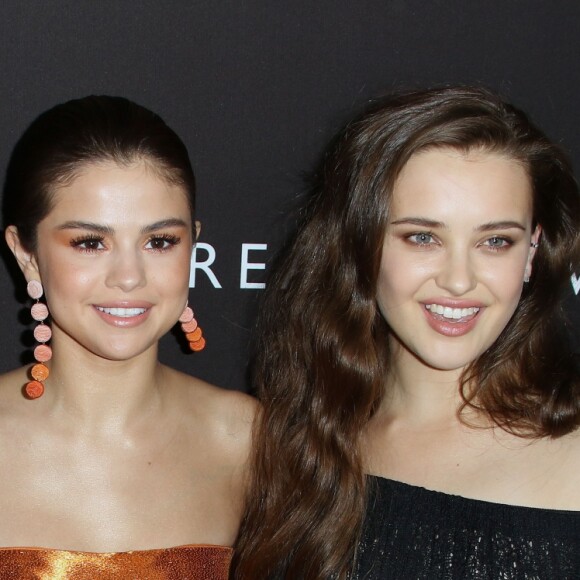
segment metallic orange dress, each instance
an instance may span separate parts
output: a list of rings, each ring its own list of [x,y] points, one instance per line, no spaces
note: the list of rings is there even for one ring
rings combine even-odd
[[[68,551],[38,548],[0,548],[0,580],[190,580],[227,580],[233,549],[228,547],[209,545],[187,545],[172,548],[112,553],[99,553]]]

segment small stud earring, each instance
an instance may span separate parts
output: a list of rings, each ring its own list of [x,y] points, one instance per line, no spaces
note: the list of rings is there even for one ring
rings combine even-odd
[[[198,352],[204,349],[206,344],[205,338],[202,335],[202,331],[198,324],[197,320],[194,317],[193,311],[187,304],[179,320],[182,329],[189,344],[189,348],[194,352]]]
[[[31,315],[33,319],[39,323],[34,330],[34,337],[39,343],[34,350],[34,357],[37,362],[31,369],[30,373],[33,380],[29,381],[25,387],[26,395],[31,399],[35,399],[41,397],[44,392],[44,385],[43,381],[49,376],[49,368],[44,364],[52,358],[52,350],[46,343],[50,340],[52,333],[50,327],[44,323],[49,314],[48,307],[39,301],[43,294],[43,288],[41,282],[32,279],[27,285],[27,293],[32,299],[36,300],[31,309]]]
[[[531,242],[530,246],[533,248],[537,248],[539,247],[539,243],[537,242]]]

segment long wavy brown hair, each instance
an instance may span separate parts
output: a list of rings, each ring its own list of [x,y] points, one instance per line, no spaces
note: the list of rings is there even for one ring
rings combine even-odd
[[[302,226],[272,274],[262,305],[256,350],[255,385],[264,408],[256,428],[253,480],[235,554],[232,577],[247,580],[275,578],[316,580],[348,577],[364,514],[366,491],[359,446],[360,435],[383,397],[384,379],[389,368],[388,325],[378,311],[375,298],[384,235],[394,182],[411,155],[428,148],[444,147],[464,151],[475,149],[497,153],[522,163],[529,173],[533,191],[534,223],[542,226],[541,242],[534,259],[533,277],[525,287],[515,314],[494,344],[465,371],[460,385],[464,405],[477,408],[503,429],[524,437],[561,437],[580,425],[580,393],[577,368],[569,346],[562,310],[562,292],[569,282],[573,264],[580,263],[580,197],[567,156],[527,119],[526,115],[483,88],[453,87],[400,94],[376,103],[343,130],[325,156]]]

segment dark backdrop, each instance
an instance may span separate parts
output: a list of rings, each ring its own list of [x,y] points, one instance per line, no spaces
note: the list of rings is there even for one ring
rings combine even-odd
[[[162,340],[161,355],[165,362],[227,388],[244,388],[248,343],[260,289],[241,287],[263,283],[268,264],[284,236],[293,226],[292,210],[305,187],[301,176],[312,167],[325,143],[364,100],[395,88],[451,83],[482,83],[500,92],[529,112],[548,134],[571,152],[576,168],[580,170],[580,4],[575,0],[289,0],[252,1],[188,0],[3,0],[0,6],[0,175],[4,173],[13,145],[36,114],[59,102],[92,93],[124,95],[160,113],[186,141],[198,176],[199,214],[203,227],[197,261],[209,261],[215,249],[214,281],[200,268],[189,297],[209,343],[204,353],[184,355],[171,334]],[[24,359],[22,285],[17,293],[12,273],[2,261],[0,265],[1,349],[0,372],[18,365]],[[569,304],[573,326],[580,322],[579,281],[574,276],[569,288]],[[241,270],[242,252],[246,252],[251,269]]]

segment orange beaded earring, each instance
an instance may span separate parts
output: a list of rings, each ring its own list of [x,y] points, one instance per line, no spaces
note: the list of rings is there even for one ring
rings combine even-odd
[[[49,370],[44,363],[48,361],[52,358],[52,349],[45,343],[50,340],[52,333],[50,327],[44,323],[49,314],[47,306],[39,301],[43,294],[43,288],[41,282],[32,279],[27,286],[27,293],[32,299],[36,300],[31,309],[32,318],[39,323],[34,330],[34,337],[40,344],[35,347],[34,352],[34,357],[37,362],[31,369],[30,373],[33,380],[29,381],[25,388],[26,395],[31,399],[35,399],[41,397],[44,392],[44,386],[43,381],[49,376]]]
[[[185,309],[179,319],[182,329],[189,344],[189,346],[192,351],[199,352],[205,348],[206,342],[202,335],[202,331],[194,317],[194,313],[190,307],[186,305]]]

